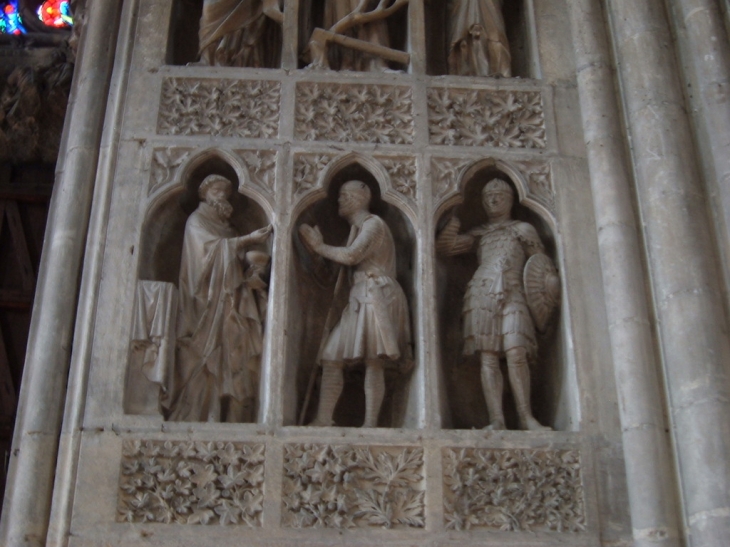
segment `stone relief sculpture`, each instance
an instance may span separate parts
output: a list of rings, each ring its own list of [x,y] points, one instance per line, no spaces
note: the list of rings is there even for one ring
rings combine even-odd
[[[177,347],[176,364],[168,394],[168,419],[174,421],[249,422],[255,418],[263,335],[263,321],[267,299],[267,284],[260,278],[270,259],[266,253],[246,249],[266,242],[272,231],[271,225],[239,237],[229,220],[234,209],[228,200],[232,191],[231,181],[219,175],[210,175],[204,179],[199,188],[200,203],[186,222],[179,279],[179,308],[177,320]]]
[[[252,68],[273,67],[278,63],[281,38],[280,28],[283,22],[283,14],[279,0],[204,0],[199,33],[199,52],[201,64],[213,66],[254,67]]]
[[[452,218],[439,235],[436,242],[437,251],[448,256],[471,252],[476,244],[479,266],[467,287],[463,308],[463,322],[464,354],[480,353],[482,387],[489,414],[489,429],[506,429],[502,404],[503,378],[500,368],[500,358],[506,358],[509,380],[516,404],[520,428],[531,430],[551,429],[540,424],[532,415],[530,399],[530,374],[528,361],[534,360],[537,352],[536,326],[541,331],[545,329],[559,300],[560,281],[552,262],[547,256],[536,230],[531,224],[511,219],[511,213],[514,197],[512,186],[500,179],[493,179],[486,184],[482,191],[482,201],[489,222],[466,233],[459,234],[460,222],[456,217]]]
[[[511,57],[502,10],[503,0],[452,0],[449,27],[449,44],[448,61],[449,73],[453,75],[478,76],[492,76],[511,77]]]
[[[343,247],[336,247],[325,244],[319,228],[303,224],[300,228],[300,235],[309,249],[318,255],[348,268],[351,285],[348,302],[333,328],[335,311],[331,309],[326,323],[318,360],[322,368],[322,379],[317,416],[310,425],[323,426],[333,425],[333,413],[344,386],[343,367],[364,363],[366,367],[365,380],[365,416],[363,427],[376,427],[385,392],[385,367],[399,366],[406,371],[412,366],[410,320],[405,294],[396,279],[396,255],[393,237],[384,220],[368,211],[372,193],[365,182],[352,180],[342,185],[338,199],[339,215],[347,220],[351,227],[348,243]],[[346,270],[341,267],[335,290],[337,294],[344,283]]]
[[[408,64],[410,57],[407,53],[391,48],[388,30],[387,18],[407,5],[409,0],[325,0],[324,11],[324,25],[326,29],[316,28],[312,34],[309,45],[309,50],[312,60],[309,68],[330,69],[330,58],[337,64],[340,70],[367,71],[388,71],[387,59],[404,65]],[[328,42],[333,42],[342,46],[339,52],[329,51]]]

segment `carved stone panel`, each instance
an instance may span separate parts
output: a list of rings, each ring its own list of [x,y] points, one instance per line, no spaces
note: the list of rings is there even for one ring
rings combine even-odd
[[[278,133],[279,117],[280,83],[270,81],[225,80],[182,78],[167,78],[163,81],[158,123],[158,133],[166,135],[208,135],[226,137],[259,138],[275,138]]]
[[[415,200],[417,195],[416,162],[414,157],[402,156],[374,156],[386,169],[389,173],[394,190],[406,197]]]
[[[440,145],[485,146],[508,148],[545,148],[546,144],[544,112],[541,93],[537,91],[526,91],[446,88],[436,87],[428,89],[428,101],[430,136],[430,143]]]
[[[263,500],[264,465],[264,444],[222,442],[142,441],[124,441],[118,497],[118,521],[135,523],[152,522],[171,524],[208,524],[260,526]]]
[[[303,140],[321,140],[344,142],[367,142],[387,144],[411,144],[413,140],[414,123],[412,107],[412,92],[410,87],[381,85],[351,84],[300,83],[297,87],[296,116],[296,137]]]
[[[515,162],[525,176],[528,182],[531,197],[542,204],[555,216],[555,196],[552,183],[552,177],[550,164],[546,162],[534,161],[527,161],[523,162]]]
[[[190,156],[193,149],[187,148],[170,147],[168,148],[158,148],[153,151],[151,170],[151,177],[149,190],[149,194],[153,193],[157,190],[173,180],[177,170]]]
[[[425,527],[423,448],[340,446],[317,444],[293,444],[285,446],[283,490],[283,526],[297,528],[323,527],[343,529],[361,527],[404,528],[421,528]]]
[[[437,157],[431,159],[431,173],[433,194],[437,201],[442,199],[453,193],[458,191],[459,176],[462,169],[473,162],[473,159]]]
[[[237,153],[242,158],[246,165],[253,184],[268,194],[273,195],[275,190],[276,168],[276,161],[277,155],[275,151],[261,150],[238,150]]]
[[[445,448],[442,453],[443,457],[445,522],[447,529],[464,530],[479,528],[506,531],[531,531],[582,532],[586,530],[586,521],[580,453],[576,450],[492,449],[464,448]]]
[[[294,166],[293,188],[296,195],[302,195],[312,190],[317,187],[319,176],[329,163],[335,156],[334,154],[322,153],[304,153],[295,155]]]

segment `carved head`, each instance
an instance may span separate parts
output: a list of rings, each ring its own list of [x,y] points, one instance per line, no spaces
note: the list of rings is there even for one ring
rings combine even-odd
[[[232,192],[232,183],[226,178],[220,175],[213,174],[206,177],[202,182],[198,190],[200,199],[213,207],[222,219],[229,219],[233,211],[233,206],[227,201]]]
[[[344,183],[340,189],[338,201],[339,209],[339,215],[345,217],[360,210],[367,210],[371,200],[371,191],[367,184],[361,181],[354,180]]]
[[[502,216],[510,214],[514,199],[514,193],[512,187],[502,179],[496,178],[488,182],[484,187],[482,191],[482,204],[489,218]]]

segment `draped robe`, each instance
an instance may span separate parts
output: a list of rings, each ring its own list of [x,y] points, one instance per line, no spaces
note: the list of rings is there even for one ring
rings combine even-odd
[[[456,75],[511,77],[511,58],[502,10],[503,0],[453,0],[451,6],[451,16],[449,26],[449,73]]]
[[[235,230],[229,222],[221,219],[211,205],[201,202],[186,224],[179,281],[179,307],[177,329],[178,344],[176,365],[171,392],[172,400],[169,419],[176,421],[223,421],[222,400],[227,397],[242,402],[256,397],[257,393],[262,342],[261,295],[250,288],[244,275],[242,259],[239,255]]]
[[[279,59],[281,33],[278,24],[270,20],[263,12],[263,0],[205,0],[199,33],[199,47],[201,62],[212,66],[259,67],[274,68]]]

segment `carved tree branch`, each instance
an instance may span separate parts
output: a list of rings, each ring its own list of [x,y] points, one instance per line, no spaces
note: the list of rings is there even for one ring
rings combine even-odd
[[[381,20],[386,18],[408,4],[410,0],[379,0],[378,5],[370,11],[364,11],[368,0],[361,0],[357,7],[353,11],[330,28],[329,31],[341,34],[354,26],[366,24],[371,22]],[[391,6],[387,7],[391,2]]]
[[[280,4],[280,0],[264,0],[263,7],[263,13],[268,17],[273,20],[277,23],[281,25],[283,24],[284,16]]]

